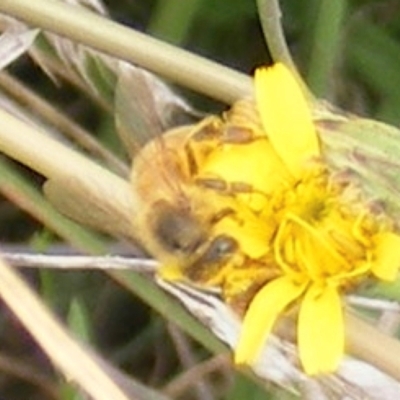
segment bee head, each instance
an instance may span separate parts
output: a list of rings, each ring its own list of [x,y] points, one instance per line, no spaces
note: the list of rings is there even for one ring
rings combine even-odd
[[[176,254],[185,254],[189,255],[196,252],[207,240],[207,224],[202,224],[189,209],[175,206],[165,201],[160,200],[154,205],[153,222],[153,226],[154,234],[162,248],[168,252]]]
[[[166,255],[166,260],[161,259],[160,262],[176,263],[181,269],[184,276],[195,282],[204,281],[210,273],[217,272],[229,259],[234,254],[238,247],[237,241],[233,238],[226,234],[214,236],[210,235],[214,221],[213,219],[202,219],[189,210],[172,205],[166,201],[158,201],[153,214],[153,232],[163,250]]]

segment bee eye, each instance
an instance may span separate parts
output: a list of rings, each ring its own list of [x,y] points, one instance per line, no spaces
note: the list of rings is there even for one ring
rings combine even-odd
[[[231,237],[226,235],[220,235],[215,238],[211,243],[201,258],[201,262],[205,263],[205,264],[218,262],[230,255],[237,250],[238,246],[237,241]]]
[[[213,239],[203,254],[185,269],[186,276],[192,281],[197,282],[207,281],[208,278],[219,271],[219,270],[229,258],[238,248],[238,244],[236,240],[226,235],[220,235]]]

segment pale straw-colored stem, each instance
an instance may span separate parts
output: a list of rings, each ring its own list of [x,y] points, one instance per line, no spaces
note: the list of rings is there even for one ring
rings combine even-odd
[[[103,370],[95,360],[77,343],[48,311],[37,296],[15,272],[0,259],[0,297],[27,329],[49,357],[63,372],[66,378],[76,383],[96,400],[129,400],[123,392]]]
[[[128,167],[119,159],[106,148],[98,143],[89,132],[80,126],[75,122],[44,99],[31,90],[11,75],[3,71],[0,74],[0,87],[31,111],[38,114],[46,121],[56,127],[73,141],[80,144],[83,149],[87,150],[99,158],[103,160],[114,170],[120,175],[125,176],[128,174]]]
[[[3,260],[16,267],[27,268],[47,268],[61,270],[93,270],[126,270],[146,274],[154,274],[157,270],[159,266],[156,260],[143,258],[134,258],[119,256],[95,256],[73,255],[57,255],[26,253],[0,253]]]
[[[69,185],[79,187],[83,197],[93,199],[92,203],[99,204],[100,210],[107,210],[116,228],[121,227],[118,232],[122,236],[134,238],[133,227],[130,222],[135,209],[134,199],[128,182],[73,150],[40,132],[37,128],[22,121],[4,110],[0,109],[0,152],[24,164],[45,177],[63,185]],[[71,199],[71,201],[79,201],[79,199]]]
[[[98,15],[83,8],[66,4],[56,0],[0,0],[0,11],[23,21],[30,25],[50,31],[113,56],[133,63],[181,85],[227,103],[231,103],[240,98],[250,94],[252,90],[250,77],[226,67],[163,42]]]
[[[0,151],[12,158],[19,161],[47,178],[63,178],[66,174],[69,176],[78,175],[83,172],[98,175],[98,174],[105,175],[104,179],[110,178],[111,174],[105,169],[100,166],[95,164],[82,155],[53,139],[44,133],[41,133],[38,128],[23,121],[3,109],[0,109]],[[112,180],[117,181],[113,174]]]
[[[377,329],[350,312],[347,312],[345,320],[346,332],[346,345],[349,353],[363,360],[380,369],[400,382],[400,343],[398,339],[389,336],[377,330]]]

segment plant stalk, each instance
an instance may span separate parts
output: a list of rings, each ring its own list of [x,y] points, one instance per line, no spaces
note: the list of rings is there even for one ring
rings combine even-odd
[[[195,55],[107,19],[84,8],[70,5],[57,0],[0,0],[0,12],[21,20],[30,25],[50,31],[115,57],[135,64],[187,88],[230,104],[239,99],[252,93],[250,77],[204,58]]]
[[[281,21],[282,16],[278,0],[257,0],[259,16],[265,39],[267,43],[269,51],[274,62],[280,62],[284,64],[292,70],[296,70],[296,67],[291,56],[289,49],[286,42]]]
[[[272,58],[275,63],[281,63],[287,66],[292,71],[304,94],[310,103],[314,101],[314,97],[307,86],[299,73],[290,53],[285,37],[281,21],[282,16],[278,0],[257,0],[258,12],[265,39]]]

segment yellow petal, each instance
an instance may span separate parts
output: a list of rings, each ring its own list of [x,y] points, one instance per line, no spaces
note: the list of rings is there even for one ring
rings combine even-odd
[[[340,297],[335,287],[325,287],[323,288],[312,285],[307,291],[305,295],[299,312],[298,331],[298,343],[300,359],[306,373],[310,375],[332,372],[336,370],[343,355],[344,351],[344,327],[342,306]]]
[[[390,232],[386,232],[377,235],[374,241],[376,246],[375,253],[376,259],[372,267],[372,271],[374,275],[383,280],[392,281],[396,278],[400,265],[400,236]]]
[[[238,344],[235,350],[235,364],[250,364],[256,359],[264,344],[266,339],[270,333],[277,318],[292,301],[299,297],[305,288],[305,284],[301,285],[294,284],[292,280],[284,276],[276,279],[261,288],[250,304],[243,321],[241,333]]]
[[[255,90],[257,107],[265,130],[274,148],[294,177],[298,178],[305,161],[320,154],[318,140],[309,107],[300,87],[291,73],[283,64],[277,63],[271,67],[257,69],[255,75]]]

